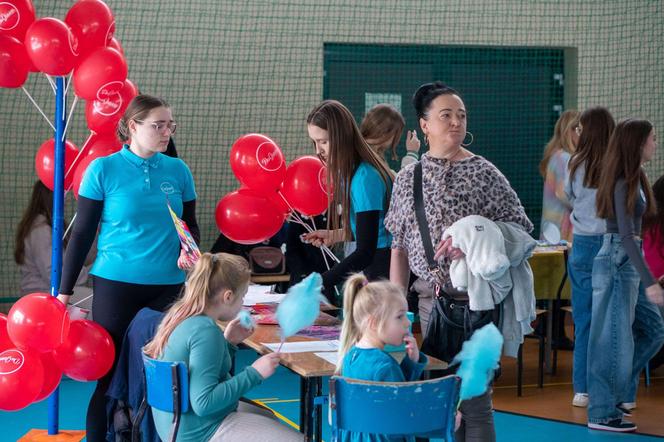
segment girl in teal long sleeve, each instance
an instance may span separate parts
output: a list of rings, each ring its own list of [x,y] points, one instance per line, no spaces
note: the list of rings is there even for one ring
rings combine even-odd
[[[250,274],[248,263],[241,257],[222,253],[214,254],[204,253],[188,277],[182,298],[170,308],[158,329],[154,338],[144,349],[147,356],[167,361],[184,361],[188,368],[190,410],[182,416],[177,438],[179,442],[222,441],[226,442],[251,440],[255,442],[264,441],[302,441],[302,435],[279,423],[269,410],[238,401],[244,394],[273,374],[279,363],[279,353],[271,353],[260,358],[244,370],[231,377],[230,370],[237,345],[253,333],[253,329],[243,329],[236,317],[242,306],[243,298],[248,289]],[[152,408],[156,429],[162,440],[166,440],[172,425],[173,414]],[[223,333],[215,320],[230,321]]]

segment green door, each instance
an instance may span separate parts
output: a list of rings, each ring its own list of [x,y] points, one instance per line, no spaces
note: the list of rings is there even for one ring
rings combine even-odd
[[[422,140],[422,135],[411,102],[412,95],[419,85],[436,80],[440,80],[461,92],[468,111],[468,131],[474,134],[474,141],[468,149],[492,161],[506,176],[518,194],[536,228],[534,235],[539,236],[543,182],[537,170],[544,146],[551,136],[556,121],[563,108],[563,82],[564,62],[563,49],[537,48],[506,48],[482,47],[324,44],[324,98],[332,98],[343,102],[360,122],[367,109],[379,102],[389,102],[401,110],[409,130],[416,128]],[[399,158],[405,154],[405,133],[398,147]],[[393,168],[398,170],[398,162],[390,162]]]

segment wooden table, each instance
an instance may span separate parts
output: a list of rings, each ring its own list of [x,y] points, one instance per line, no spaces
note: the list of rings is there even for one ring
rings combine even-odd
[[[315,399],[322,397],[322,377],[335,375],[335,366],[311,352],[301,353],[283,353],[280,363],[300,377],[300,430],[304,435],[306,441],[321,441],[322,427],[322,414],[323,402]],[[280,343],[279,329],[278,325],[258,325],[254,334],[242,343],[262,355],[272,352],[266,347],[261,343]],[[425,371],[447,369],[447,363],[429,356],[429,362]],[[318,339],[306,337],[294,336],[287,339],[287,342],[314,341]],[[396,359],[401,360],[406,354],[402,353],[391,353]],[[223,330],[225,324],[219,323]]]

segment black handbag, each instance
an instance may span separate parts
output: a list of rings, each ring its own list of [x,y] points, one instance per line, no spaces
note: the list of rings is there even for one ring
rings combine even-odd
[[[434,259],[434,251],[424,208],[422,184],[422,166],[420,162],[415,165],[413,185],[415,212],[428,265],[428,270],[439,283],[432,288],[433,306],[421,349],[424,353],[450,363],[461,349],[464,341],[469,340],[474,331],[491,322],[498,323],[499,319],[500,309],[496,308],[486,311],[473,311],[469,309],[468,293],[456,290],[449,286],[440,284],[441,280],[441,270],[439,265]]]

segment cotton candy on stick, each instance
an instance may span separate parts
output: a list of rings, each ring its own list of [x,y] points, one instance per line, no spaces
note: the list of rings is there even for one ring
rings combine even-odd
[[[241,326],[246,329],[249,330],[255,327],[255,322],[248,311],[243,309],[238,312],[237,317]]]
[[[281,329],[282,346],[286,338],[295,334],[299,331],[314,324],[315,321],[319,315],[320,306],[320,302],[326,300],[322,294],[322,278],[320,274],[316,273],[312,273],[299,283],[291,287],[282,301],[279,305],[276,311],[276,317]]]
[[[460,401],[479,396],[485,393],[494,371],[498,366],[503,343],[503,338],[500,332],[493,323],[490,323],[474,332],[470,340],[464,342],[462,349],[454,358],[454,362],[460,362],[460,367],[457,371],[457,375],[461,378]]]

